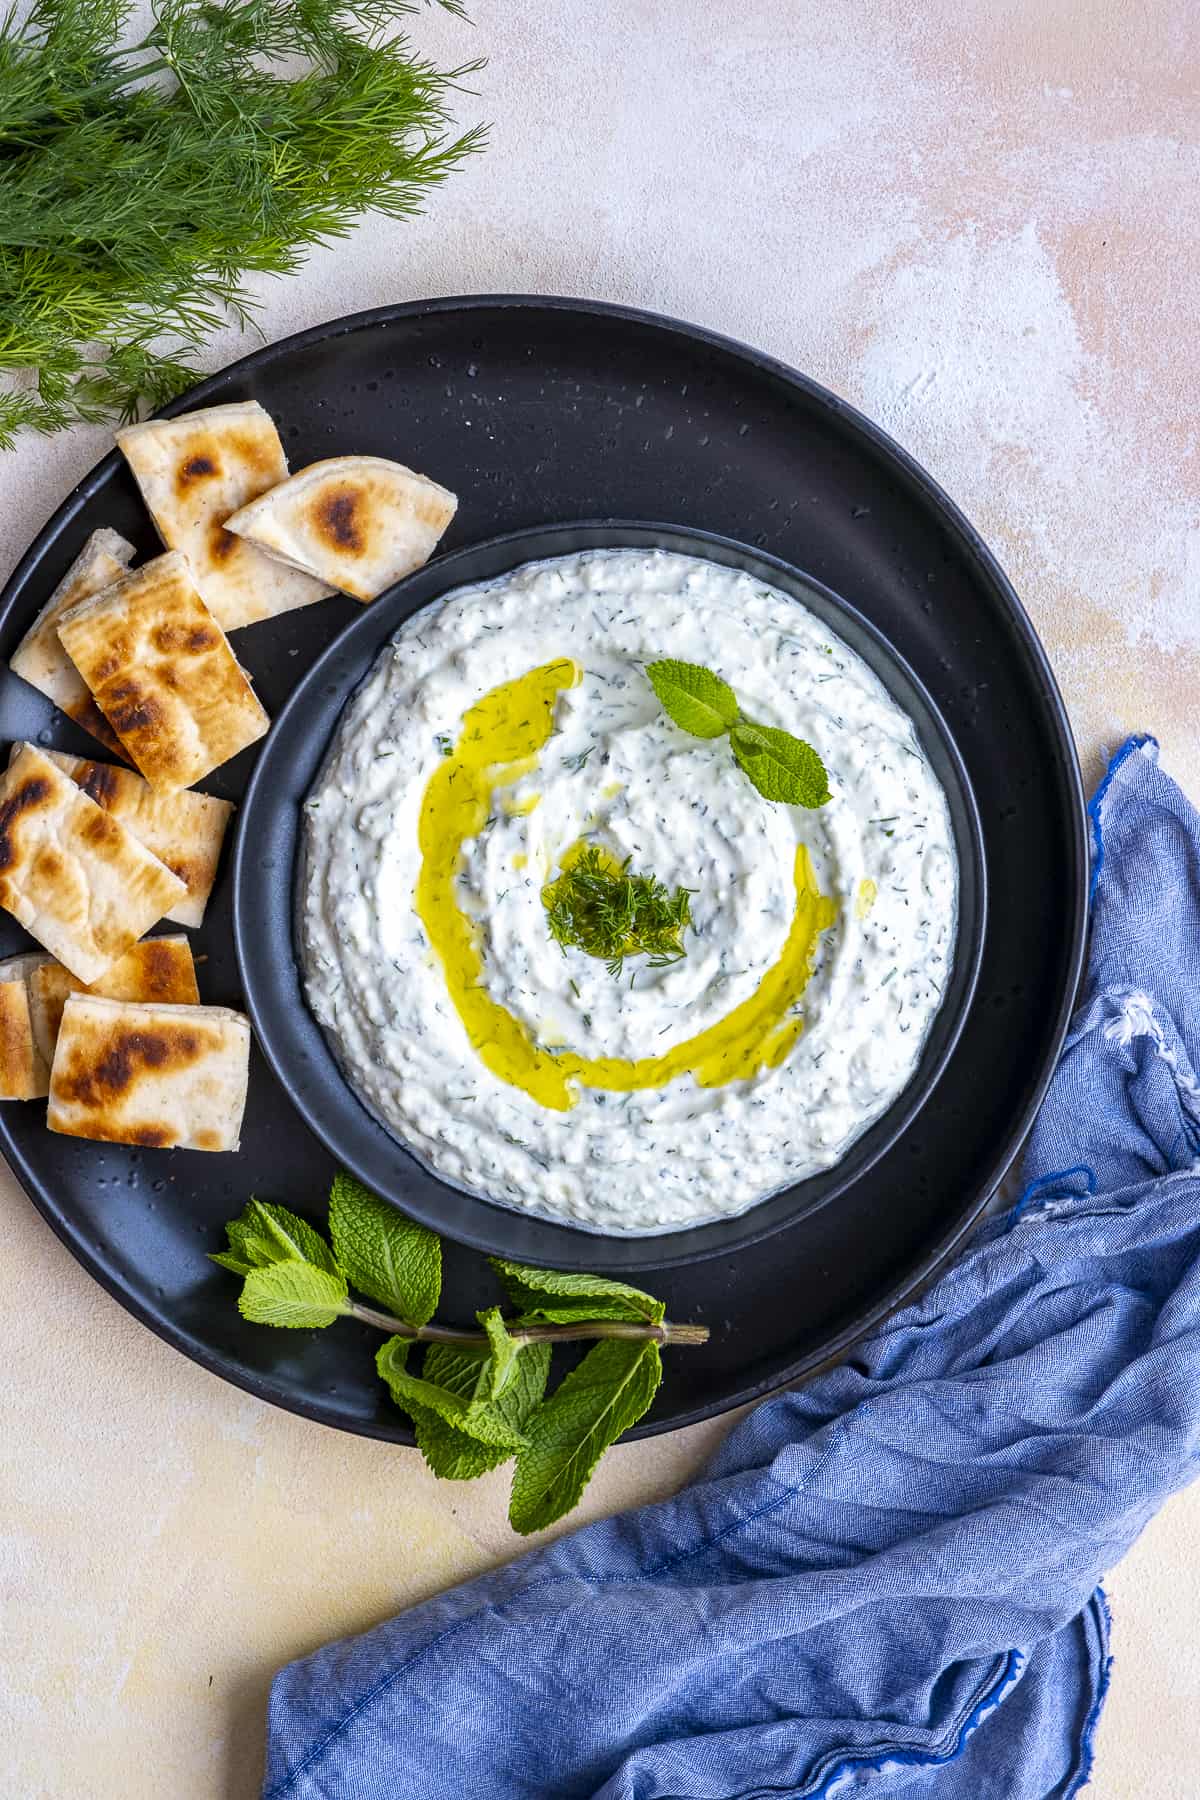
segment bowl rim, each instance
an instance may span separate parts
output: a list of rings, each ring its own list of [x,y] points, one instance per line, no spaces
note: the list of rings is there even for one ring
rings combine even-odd
[[[658,521],[600,518],[550,522],[494,535],[438,556],[385,591],[333,641],[296,684],[274,721],[240,804],[232,861],[233,932],[245,1003],[260,1048],[294,1108],[342,1166],[408,1216],[482,1253],[543,1266],[619,1274],[681,1266],[742,1251],[835,1201],[851,1184],[868,1175],[930,1102],[964,1029],[976,995],[987,932],[987,854],[975,793],[955,738],[924,683],[882,631],[853,604],[795,564],[726,535]],[[546,1213],[522,1210],[454,1186],[423,1162],[359,1095],[330,1040],[308,1007],[296,934],[297,897],[305,863],[302,801],[295,807],[286,947],[261,954],[264,937],[251,916],[262,873],[254,867],[261,823],[285,801],[266,794],[286,730],[328,680],[331,667],[367,642],[366,663],[347,685],[339,670],[341,697],[328,732],[315,755],[305,793],[320,779],[345,711],[402,623],[460,588],[501,579],[523,567],[590,550],[660,550],[712,560],[756,575],[805,605],[809,596],[888,690],[925,742],[926,732],[892,688],[889,673],[908,686],[936,736],[936,752],[950,767],[955,792],[946,792],[958,848],[960,925],[964,888],[970,894],[968,932],[959,934],[951,982],[956,990],[953,1013],[936,1012],[915,1069],[896,1097],[831,1167],[779,1190],[737,1214],[659,1233],[607,1233]],[[448,1225],[440,1212],[409,1201],[338,1132],[341,1108],[330,1123],[303,1094],[291,1044],[282,1044],[274,1020],[279,995],[272,978],[286,965],[295,973],[297,994],[285,1002],[285,1013],[303,1013],[303,1035],[318,1043],[359,1128],[362,1114],[408,1175],[415,1169],[468,1215]],[[455,578],[456,564],[503,557],[493,574]],[[542,1248],[515,1247],[507,1239],[532,1228],[547,1242]],[[395,616],[396,603],[432,584],[435,589]],[[608,540],[581,546],[580,536]],[[391,621],[379,630],[382,607]]]

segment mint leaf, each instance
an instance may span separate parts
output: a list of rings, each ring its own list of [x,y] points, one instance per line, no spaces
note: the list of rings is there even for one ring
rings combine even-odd
[[[516,1352],[514,1368],[496,1401],[496,1408],[518,1429],[523,1430],[533,1409],[541,1400],[550,1368],[551,1346],[547,1341],[522,1345]],[[427,1348],[423,1372],[426,1378],[467,1397],[477,1397],[488,1390],[491,1378],[485,1367],[481,1374],[480,1366],[491,1361],[490,1354],[481,1347],[434,1344]]]
[[[338,1266],[355,1288],[395,1312],[406,1324],[424,1325],[436,1311],[441,1289],[441,1242],[435,1234],[408,1218],[344,1171],[334,1177],[330,1196],[329,1223]]]
[[[724,734],[739,718],[739,706],[733,690],[723,679],[703,666],[669,659],[648,664],[645,671],[657,697],[670,718],[686,732],[701,738],[715,738]]]
[[[632,1286],[595,1275],[548,1270],[491,1257],[491,1263],[526,1323],[571,1323],[595,1320],[660,1323],[665,1315],[665,1303]]]
[[[216,1253],[210,1253],[208,1259],[239,1276],[246,1276],[256,1265],[246,1261],[233,1250]]]
[[[239,1219],[230,1222],[225,1226],[229,1249],[210,1258],[236,1274],[247,1275],[254,1269],[289,1260],[308,1262],[333,1274],[337,1272],[332,1252],[320,1234],[303,1219],[283,1207],[251,1198]]]
[[[503,1321],[500,1309],[497,1305],[475,1315],[488,1336],[490,1348],[490,1389],[488,1397],[495,1400],[503,1393],[515,1371],[520,1346],[514,1343]]]
[[[402,1403],[412,1422],[417,1446],[433,1474],[439,1479],[456,1480],[472,1480],[512,1459],[514,1451],[503,1446],[484,1444],[447,1423],[435,1413],[411,1399]]]
[[[470,1437],[418,1403],[410,1401],[405,1404],[413,1421],[418,1446],[435,1475],[444,1479],[470,1479],[507,1461],[514,1452],[504,1447],[485,1445]],[[551,1347],[547,1342],[525,1345],[516,1353],[514,1369],[496,1404],[498,1410],[515,1430],[522,1433],[544,1393],[551,1360]],[[423,1372],[426,1379],[465,1397],[474,1397],[489,1382],[486,1366],[492,1359],[485,1350],[434,1344],[427,1349]]]
[[[257,1323],[288,1328],[318,1328],[328,1326],[345,1310],[348,1286],[340,1274],[301,1260],[281,1260],[252,1270],[247,1273],[238,1304],[243,1317]]]
[[[761,794],[769,801],[797,805],[812,809],[825,804],[831,798],[825,766],[813,747],[783,730],[741,722],[731,732],[731,745],[735,759]]]
[[[607,1340],[597,1343],[528,1422],[529,1445],[516,1459],[509,1515],[513,1528],[524,1535],[543,1528],[574,1508],[604,1451],[647,1412],[661,1381],[661,1361],[656,1343]]]
[[[407,1357],[408,1340],[393,1337],[387,1340],[376,1355],[377,1370],[387,1384],[395,1403],[405,1410],[414,1402],[469,1437],[504,1450],[509,1454],[524,1447],[526,1440],[524,1433],[509,1423],[503,1412],[488,1399],[462,1395],[431,1380],[409,1375],[403,1366]],[[404,1345],[403,1354],[397,1349]]]

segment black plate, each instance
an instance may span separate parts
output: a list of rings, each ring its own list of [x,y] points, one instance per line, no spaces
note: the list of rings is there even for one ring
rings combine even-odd
[[[883,1165],[837,1200],[737,1256],[644,1275],[675,1317],[705,1319],[714,1329],[709,1346],[667,1357],[666,1379],[643,1431],[662,1430],[733,1406],[806,1371],[850,1342],[933,1269],[968,1231],[1018,1148],[1060,1047],[1083,956],[1086,844],[1078,766],[1061,701],[1036,636],[993,557],[937,486],[879,430],[824,390],[770,359],[699,329],[623,309],[576,301],[479,297],[396,307],[337,322],[268,347],[207,382],[169,410],[255,397],[277,418],[293,464],[352,450],[397,457],[447,482],[462,498],[446,550],[555,520],[610,517],[668,519],[764,548],[846,597],[895,645],[930,691],[962,754],[983,826],[990,920],[977,994],[963,1033],[931,1100]],[[235,1158],[102,1147],[47,1134],[39,1105],[0,1108],[0,1145],[37,1206],[85,1266],[140,1319],[204,1365],[265,1398],[331,1424],[400,1441],[412,1440],[372,1374],[368,1329],[345,1325],[312,1336],[251,1327],[236,1314],[233,1281],[204,1259],[251,1190],[320,1215],[333,1163],[255,1055],[242,1152]],[[0,597],[0,656],[4,659],[94,527],[112,525],[149,554],[158,546],[133,484],[115,452],[98,465],[41,532]],[[271,713],[359,607],[336,599],[240,633],[236,643]],[[195,937],[205,1000],[240,1003],[227,872]],[[90,753],[91,742],[5,669],[0,677],[0,732]],[[496,1296],[479,1254],[451,1245],[446,1256],[446,1313],[463,1318]],[[205,785],[239,799],[254,759],[250,750]],[[0,955],[27,947],[26,935],[5,918]]]
[[[479,1250],[558,1268],[618,1272],[673,1267],[739,1250],[832,1201],[865,1176],[887,1182],[886,1156],[933,1091],[967,1019],[982,955],[986,909],[984,854],[978,814],[960,757],[932,701],[909,668],[861,614],[823,587],[770,557],[709,533],[615,521],[548,526],[506,536],[441,557],[383,597],[335,641],[294,691],[259,758],[242,806],[233,874],[235,934],[246,1002],[258,1041],[293,1104],[343,1166],[422,1222]],[[398,1144],[348,1087],[326,1038],[305,1004],[293,934],[305,798],[317,777],[342,710],[405,618],[453,588],[484,582],[539,559],[610,547],[660,548],[741,568],[799,600],[867,661],[912,721],[947,796],[959,867],[959,931],[953,973],[914,1076],[898,1099],[835,1167],[788,1188],[738,1217],[650,1238],[605,1236],[496,1205],[445,1184]]]

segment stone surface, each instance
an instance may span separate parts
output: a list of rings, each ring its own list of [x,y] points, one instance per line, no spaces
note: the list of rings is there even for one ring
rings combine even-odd
[[[372,223],[286,284],[263,284],[262,331],[272,337],[358,307],[429,294],[526,289],[627,301],[701,321],[778,353],[875,415],[938,475],[1001,555],[1041,632],[1068,697],[1088,774],[1129,729],[1154,730],[1173,774],[1200,793],[1194,698],[1200,673],[1200,483],[1195,432],[1194,296],[1200,271],[1200,135],[1192,0],[1148,0],[1139,9],[1081,7],[1077,0],[830,1],[818,9],[751,3],[719,14],[704,0],[546,0],[536,9],[477,0],[475,30],[436,14],[412,20],[411,33],[444,61],[490,55],[461,116],[494,120],[492,147],[413,224]],[[5,1302],[0,1318],[8,1454],[0,1462],[0,1543],[7,1647],[0,1673],[0,1763],[11,1795],[246,1800],[257,1790],[265,1686],[278,1663],[512,1554],[501,1475],[464,1488],[435,1484],[414,1454],[343,1437],[264,1407],[189,1364],[134,1323],[75,1266],[6,1175],[0,1179]],[[1111,1581],[1117,1663],[1091,1790],[1099,1800],[1181,1800],[1195,1792],[1199,1493],[1167,1507]],[[99,428],[23,446],[0,462],[0,574],[110,440]],[[723,1425],[617,1450],[606,1460],[581,1517],[667,1492],[697,1466]],[[251,346],[231,331],[210,348],[213,368]]]

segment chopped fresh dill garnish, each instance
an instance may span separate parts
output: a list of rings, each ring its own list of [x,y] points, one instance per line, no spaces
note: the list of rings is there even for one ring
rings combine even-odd
[[[595,748],[594,742],[587,749],[572,756],[562,759],[562,767],[572,772],[578,772],[583,769]]]
[[[563,950],[574,946],[605,962],[611,975],[618,977],[627,956],[646,955],[652,968],[674,963],[686,954],[680,935],[690,923],[690,890],[679,886],[673,894],[654,875],[630,875],[628,858],[619,867],[600,848],[591,845],[542,892],[550,934]]]
[[[440,753],[444,757],[449,757],[453,750],[453,741],[447,733],[438,733],[435,737],[435,742]]]

